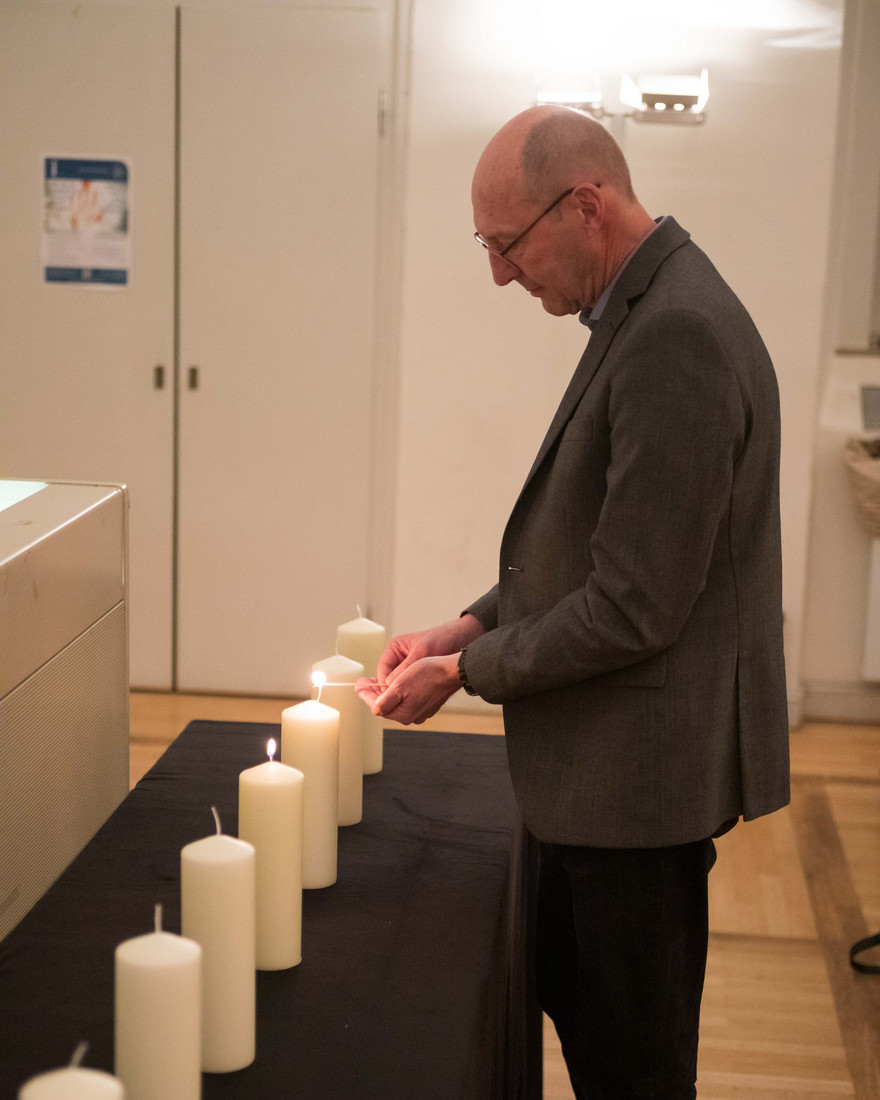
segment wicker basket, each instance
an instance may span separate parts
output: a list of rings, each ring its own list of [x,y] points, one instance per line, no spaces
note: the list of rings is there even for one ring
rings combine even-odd
[[[872,538],[880,538],[880,440],[861,440],[850,438],[844,446],[844,460],[860,518],[864,526]]]

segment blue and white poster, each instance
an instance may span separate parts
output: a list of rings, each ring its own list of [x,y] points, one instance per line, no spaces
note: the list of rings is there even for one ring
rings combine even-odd
[[[47,157],[44,161],[44,181],[42,263],[45,282],[89,286],[106,289],[123,288],[128,284],[131,265],[130,209],[130,176],[128,164],[121,160],[111,160]]]

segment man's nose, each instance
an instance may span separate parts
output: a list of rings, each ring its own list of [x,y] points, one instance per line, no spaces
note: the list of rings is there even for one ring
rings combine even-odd
[[[498,254],[493,252],[489,252],[490,265],[492,273],[493,279],[498,286],[506,286],[509,282],[514,280],[520,273],[519,269],[514,264]]]

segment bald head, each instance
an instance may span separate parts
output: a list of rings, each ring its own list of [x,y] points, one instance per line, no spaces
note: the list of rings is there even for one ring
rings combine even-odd
[[[577,110],[553,106],[541,106],[528,109],[515,116],[489,142],[478,163],[474,178],[474,194],[492,192],[493,198],[511,201],[545,202],[566,188],[581,182],[599,183],[616,191],[624,202],[635,202],[629,170],[619,145],[600,123]]]
[[[478,163],[473,177],[472,196],[477,237],[487,248],[492,278],[501,287],[514,281],[540,300],[546,312],[559,316],[578,312],[595,303],[623,260],[656,226],[634,195],[626,162],[616,142],[600,123],[576,110],[553,106],[530,108],[514,117],[490,140]]]
[[[575,109],[552,109],[538,116],[526,135],[521,152],[521,164],[524,186],[531,197],[541,198],[544,194],[586,179],[614,188],[626,199],[635,201],[629,170],[620,147],[611,135],[600,123]]]

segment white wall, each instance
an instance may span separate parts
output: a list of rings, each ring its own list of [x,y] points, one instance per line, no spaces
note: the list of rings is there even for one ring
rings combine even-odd
[[[492,284],[485,257],[471,239],[470,181],[474,164],[487,140],[504,121],[533,102],[535,65],[528,57],[528,37],[511,33],[510,20],[524,5],[496,0],[414,0],[400,375],[401,381],[391,628],[406,631],[450,617],[494,582],[503,524],[585,341],[578,319],[551,319],[514,284],[501,290]],[[819,371],[839,56],[833,27],[818,35],[805,25],[795,28],[642,28],[639,34],[602,27],[604,57],[642,71],[710,66],[709,120],[701,127],[639,126],[627,121],[621,134],[639,196],[652,215],[672,214],[707,252],[749,308],[771,351],[779,378],[783,412],[782,501],[789,694],[798,715],[813,419]],[[645,60],[656,49],[656,69]]]
[[[833,223],[833,241],[826,309],[826,351],[821,410],[816,429],[814,449],[814,492],[809,542],[803,669],[806,714],[820,718],[880,721],[880,668],[869,656],[863,673],[869,569],[869,537],[860,523],[841,457],[845,439],[860,430],[860,385],[880,386],[880,348],[874,346],[872,354],[852,354],[868,348],[872,328],[876,328],[880,234],[880,91],[880,8],[875,0],[848,0],[843,51]]]
[[[501,290],[492,284],[485,256],[471,240],[470,175],[484,144],[505,120],[532,102],[535,76],[564,45],[575,49],[579,65],[612,73],[710,68],[709,121],[696,128],[646,127],[627,122],[615,127],[629,157],[638,193],[652,214],[672,213],[707,252],[752,312],[777,365],[783,408],[782,496],[787,659],[794,716],[799,712],[801,680],[852,680],[861,643],[867,540],[842,502],[844,484],[833,446],[813,435],[820,372],[839,65],[838,33],[842,0],[692,0],[680,26],[649,24],[673,5],[621,0],[612,7],[587,0],[372,0],[387,19],[394,143],[382,191],[387,251],[382,258],[388,325],[378,348],[376,445],[380,460],[373,491],[378,543],[389,545],[372,563],[374,614],[395,631],[413,629],[452,615],[494,582],[503,524],[586,339],[577,319],[553,320],[515,285]],[[813,515],[813,566],[807,583],[811,471],[814,458],[820,475]],[[802,661],[806,587],[810,595],[809,651]],[[735,6],[739,27],[729,25],[720,9]],[[403,238],[401,272],[396,257],[398,236]],[[847,0],[850,7],[876,4],[876,0]],[[399,358],[394,336],[400,304]]]
[[[844,443],[853,430],[839,414],[835,418],[835,392],[829,392],[815,437],[813,505],[810,523],[803,666],[806,714],[815,718],[880,720],[880,692],[861,680],[869,565],[869,537],[860,523],[842,459]],[[880,361],[860,357],[833,364],[837,395],[848,388],[854,396],[859,384],[869,380],[873,370],[875,384],[880,384]]]

